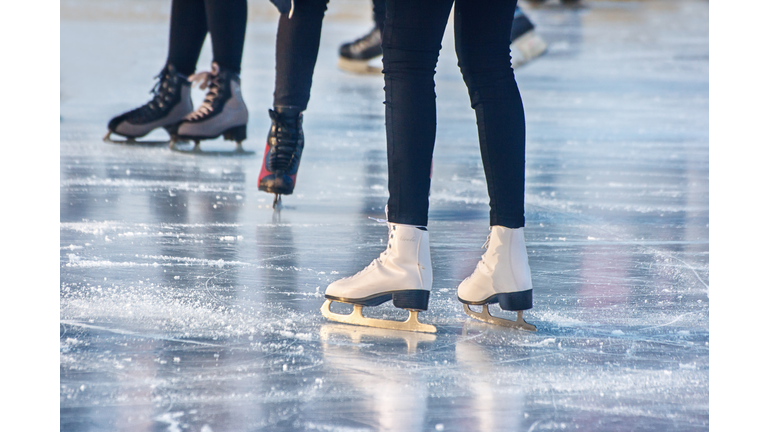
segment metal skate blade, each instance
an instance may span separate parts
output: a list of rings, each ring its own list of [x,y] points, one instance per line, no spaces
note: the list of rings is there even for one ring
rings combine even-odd
[[[320,330],[320,334],[322,342],[329,342],[333,338],[343,337],[347,338],[354,344],[360,344],[365,337],[367,341],[405,341],[407,348],[407,352],[411,354],[415,353],[419,343],[427,343],[436,341],[436,336],[430,333],[397,331],[393,330],[363,326],[354,326],[338,324],[323,324]]]
[[[379,319],[369,318],[362,316],[362,306],[354,304],[352,313],[347,315],[338,314],[330,311],[331,300],[326,299],[321,309],[322,315],[329,320],[348,324],[364,326],[384,329],[431,333],[436,333],[436,327],[432,325],[420,323],[418,320],[418,311],[409,310],[409,318],[405,321],[394,321]]]
[[[132,146],[145,146],[150,147],[168,145],[171,139],[163,141],[155,140],[142,141],[138,141],[133,138],[119,139],[115,139],[111,138],[111,130],[103,138],[104,143],[110,143],[114,144]]]
[[[177,142],[170,142],[170,149],[175,152],[191,155],[224,157],[236,157],[251,156],[255,155],[255,151],[246,150],[239,144],[233,151],[208,151],[202,150],[199,142],[194,144],[191,148],[179,146]]]
[[[463,304],[464,312],[469,316],[480,321],[504,327],[513,328],[517,328],[529,331],[535,331],[537,330],[535,326],[526,322],[523,318],[523,311],[517,311],[517,319],[514,321],[492,316],[489,312],[488,305],[484,303],[482,312],[475,312],[471,310],[467,304]]]
[[[281,194],[275,194],[275,199],[274,197],[272,208],[277,211],[279,212],[283,207],[282,201],[281,198]]]

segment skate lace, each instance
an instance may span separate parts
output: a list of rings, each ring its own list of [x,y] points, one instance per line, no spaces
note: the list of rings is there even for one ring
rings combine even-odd
[[[492,234],[489,234],[486,240],[482,246],[482,248],[487,249],[488,249],[490,243],[491,235]]]
[[[275,131],[276,143],[272,148],[269,155],[269,165],[272,171],[282,170],[291,172],[295,161],[294,157],[298,148],[300,136],[299,132],[298,119],[289,119],[279,113],[273,111],[275,122]]]
[[[486,252],[489,246],[491,237],[491,233],[489,233],[486,240],[482,246],[482,248],[486,249]],[[482,266],[481,265],[485,266],[485,252],[481,257],[481,261],[478,263],[477,267],[478,269]]]
[[[171,72],[167,69],[163,69],[155,78],[157,81],[149,93],[154,96],[149,102],[129,113],[128,120],[142,122],[151,120],[155,117],[157,112],[161,112],[169,106],[175,92],[175,86],[171,84],[172,78]]]
[[[391,241],[394,237],[393,233],[393,229],[394,225],[385,220],[370,217],[368,218],[381,223],[387,223],[388,229],[388,239],[387,248],[364,269],[363,271],[367,270],[372,267],[378,264],[382,264],[389,251],[391,248]]]
[[[212,62],[212,71],[206,71],[191,75],[188,79],[192,84],[192,86],[198,85],[201,90],[208,88],[209,90],[200,106],[193,112],[187,115],[186,120],[198,120],[203,118],[210,114],[214,109],[214,103],[220,93],[221,83],[221,78],[219,74],[220,70],[216,62]]]
[[[381,44],[381,37],[378,28],[374,27],[369,33],[362,37],[357,39],[350,44],[350,51],[357,54],[364,50],[375,43]]]
[[[393,225],[389,223],[385,220],[369,217],[369,219],[388,224],[388,237],[389,239],[387,247],[378,257],[371,261],[371,263],[362,270],[354,275],[343,278],[341,279],[349,279],[366,272],[377,265],[382,264],[384,259],[388,254],[388,252],[391,247],[391,242],[390,242],[393,237],[392,230],[393,232]]]

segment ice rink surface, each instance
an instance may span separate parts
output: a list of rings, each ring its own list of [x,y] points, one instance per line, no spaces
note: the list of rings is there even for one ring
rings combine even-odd
[[[474,268],[486,239],[489,210],[473,112],[456,64],[452,30],[447,30],[437,73],[438,124],[429,222],[434,278],[430,309],[419,318],[438,327],[436,335],[370,329],[328,322],[319,314],[326,285],[363,268],[384,249],[387,228],[368,217],[383,218],[387,184],[382,77],[349,75],[336,68],[338,46],[365,33],[371,26],[368,1],[331,1],[326,19],[310,104],[305,116],[306,146],[295,192],[278,213],[271,208],[272,196],[256,190],[273,91],[276,12],[268,2],[251,2],[241,85],[251,114],[245,148],[258,152],[254,157],[204,157],[174,153],[163,147],[128,147],[101,142],[109,117],[146,102],[167,50],[169,1],[62,1],[61,5],[60,426],[62,431],[595,431],[695,431],[709,428],[709,300],[708,1],[584,1],[580,7],[522,4],[550,48],[543,57],[516,70],[527,116],[526,235],[534,286],[534,308],[526,318],[539,329],[534,333],[499,329],[468,319],[456,298],[456,287]],[[405,317],[389,303],[365,311],[375,317]],[[211,56],[207,41],[198,68],[207,71]],[[217,140],[203,148],[227,150],[233,146]]]

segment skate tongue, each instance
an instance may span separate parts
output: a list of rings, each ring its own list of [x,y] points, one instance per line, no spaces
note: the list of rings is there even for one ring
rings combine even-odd
[[[191,75],[187,78],[191,83],[192,87],[193,87],[199,84],[199,88],[203,90],[210,86],[210,83],[214,76],[219,75],[219,67],[216,62],[212,62],[211,71],[207,71],[201,72]]]

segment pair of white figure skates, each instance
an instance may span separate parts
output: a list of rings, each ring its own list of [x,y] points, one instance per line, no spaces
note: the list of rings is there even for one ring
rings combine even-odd
[[[326,300],[321,309],[323,316],[332,321],[381,328],[432,333],[436,332],[435,326],[419,322],[418,313],[427,309],[432,280],[432,270],[429,245],[429,234],[426,228],[388,222],[389,234],[387,249],[366,268],[354,275],[331,283],[325,291]],[[473,273],[458,286],[458,299],[463,305],[465,313],[475,319],[497,325],[533,331],[537,328],[523,320],[523,310],[532,309],[532,281],[525,244],[523,228],[512,229],[500,226],[493,226],[485,245],[487,249]],[[364,317],[361,310],[365,306],[376,306],[391,300],[395,307],[408,310],[410,315],[406,321],[394,321]],[[517,311],[517,319],[513,321],[489,315],[488,306],[498,302],[502,310]],[[332,302],[348,303],[354,306],[352,313],[347,315],[331,312],[330,307]],[[469,305],[481,305],[484,309],[479,313],[471,310]]]

